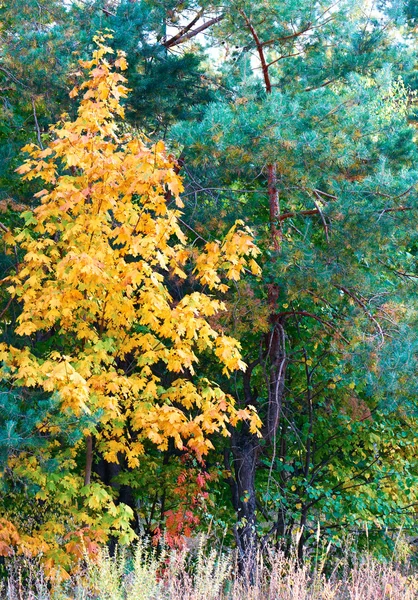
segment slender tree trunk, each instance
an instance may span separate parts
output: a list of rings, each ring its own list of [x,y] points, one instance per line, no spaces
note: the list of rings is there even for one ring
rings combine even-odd
[[[239,565],[241,572],[252,578],[256,567],[256,557],[258,542],[256,530],[256,484],[255,479],[259,449],[259,439],[249,431],[248,427],[244,424],[239,432],[234,432],[232,439],[232,452],[234,459],[234,467],[235,479],[232,487],[234,503],[237,514],[236,538],[239,554]],[[276,455],[277,436],[283,405],[287,362],[286,353],[286,340],[284,327],[278,312],[278,301],[281,290],[276,282],[268,286],[268,295],[270,330],[264,341],[264,358],[266,366],[265,372],[268,397],[267,414],[263,430],[263,437],[265,441],[265,448],[273,448],[273,462]],[[282,242],[279,198],[276,163],[272,161],[267,167],[267,186],[271,242],[276,256],[272,260],[277,261]],[[272,89],[268,65],[264,52],[264,47],[252,23],[242,9],[240,13],[254,41],[260,60],[266,93],[271,95]],[[251,391],[251,368],[244,375],[245,404],[256,404]],[[285,515],[279,511],[277,526],[282,533],[285,529]]]
[[[238,549],[239,567],[241,573],[245,573],[252,581],[254,576],[257,548],[256,517],[256,501],[255,478],[259,441],[250,431],[247,424],[243,424],[241,432],[234,432],[232,443],[232,449],[234,460],[234,471],[236,486],[236,504],[237,522],[235,532],[236,541]]]

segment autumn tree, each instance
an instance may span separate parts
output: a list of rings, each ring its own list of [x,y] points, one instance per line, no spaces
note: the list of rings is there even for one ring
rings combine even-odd
[[[36,427],[45,442],[38,452],[24,451],[10,455],[6,468],[34,490],[30,505],[56,506],[56,518],[45,508],[45,518],[35,519],[28,532],[9,503],[6,512],[22,537],[22,549],[39,547],[52,562],[57,536],[70,540],[81,532],[91,540],[118,533],[121,541],[132,539],[131,521],[135,504],[109,485],[112,479],[95,475],[94,456],[131,474],[138,469],[149,442],[163,452],[171,442],[178,451],[186,449],[200,459],[213,447],[209,437],[216,431],[229,436],[228,427],[246,419],[255,434],[260,421],[252,410],[235,410],[233,399],[196,370],[200,355],[213,352],[226,374],[245,368],[237,341],[212,325],[210,319],[226,307],[218,297],[228,289],[227,280],[237,281],[245,269],[260,272],[254,258],[258,253],[248,229],[233,227],[221,242],[212,242],[199,252],[190,247],[180,225],[182,183],[161,142],[148,147],[146,139],[120,132],[117,122],[125,116],[120,100],[128,94],[121,71],[127,66],[123,53],[118,53],[113,69],[107,57],[112,51],[101,36],[92,59],[81,64],[91,75],[72,95],[83,94],[75,121],[65,116],[51,131],[51,140],[44,149],[30,143],[25,149],[29,156],[18,170],[27,181],[38,180],[44,186],[36,195],[42,202],[35,210],[24,213],[25,226],[3,237],[12,254],[17,246],[24,256],[15,265],[15,273],[2,281],[9,294],[22,306],[16,330],[21,342],[1,345],[3,393],[14,395],[14,403],[43,401],[44,415]],[[182,284],[192,277],[194,284],[190,292],[182,293]],[[168,280],[177,282],[177,297],[169,293]]]

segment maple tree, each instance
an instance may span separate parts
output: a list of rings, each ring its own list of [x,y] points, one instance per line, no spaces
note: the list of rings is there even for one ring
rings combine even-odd
[[[182,183],[161,141],[149,147],[145,139],[119,132],[117,121],[125,116],[120,100],[128,94],[122,71],[128,66],[122,51],[117,54],[113,69],[107,57],[112,52],[103,35],[96,38],[97,47],[91,60],[80,63],[91,72],[88,80],[70,94],[83,96],[74,122],[64,115],[60,123],[51,129],[51,140],[45,150],[31,143],[23,149],[30,155],[18,171],[27,180],[39,179],[44,186],[35,196],[42,202],[34,211],[24,212],[25,226],[18,231],[5,233],[5,240],[12,250],[16,245],[24,254],[14,273],[2,281],[9,293],[22,305],[15,333],[23,339],[20,345],[1,344],[2,378],[12,386],[40,390],[54,399],[56,416],[47,411],[37,429],[50,440],[40,457],[22,453],[9,459],[10,469],[38,485],[36,499],[57,503],[72,516],[74,534],[86,528],[102,540],[112,532],[127,542],[134,535],[128,524],[133,514],[129,507],[116,503],[111,490],[92,474],[94,452],[107,463],[124,464],[129,471],[138,468],[148,442],[165,451],[171,439],[178,451],[187,448],[201,458],[213,447],[209,436],[217,431],[228,437],[228,427],[245,418],[255,434],[261,422],[253,409],[236,410],[233,399],[212,382],[196,373],[200,353],[213,352],[226,374],[244,367],[238,342],[210,324],[210,318],[226,308],[218,296],[228,289],[227,280],[238,280],[245,269],[260,273],[254,258],[259,254],[248,228],[233,227],[222,241],[208,242],[200,252],[188,245],[180,226]],[[79,434],[72,447],[60,448],[59,439],[75,419]],[[68,534],[60,518],[54,527],[50,522],[40,526],[49,528],[49,536],[43,536],[43,552],[55,533]],[[166,281],[176,281],[178,288],[191,277],[194,288],[173,298]],[[46,474],[41,467],[47,455],[58,461],[60,473]],[[80,468],[80,455],[84,457],[84,476]],[[41,352],[38,341],[46,341]]]

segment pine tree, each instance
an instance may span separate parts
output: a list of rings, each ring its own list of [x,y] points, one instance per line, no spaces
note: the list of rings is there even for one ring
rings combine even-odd
[[[190,176],[188,194],[195,193],[200,209],[191,225],[204,236],[211,234],[198,226],[206,220],[205,211],[238,214],[255,227],[264,250],[263,282],[246,288],[264,307],[265,322],[238,328],[249,368],[242,376],[241,405],[256,405],[264,422],[263,445],[244,426],[232,436],[231,457],[225,462],[238,519],[237,542],[243,563],[252,562],[257,544],[257,512],[261,509],[267,528],[261,532],[265,541],[273,535],[278,544],[290,544],[293,531],[300,530],[298,549],[300,557],[319,520],[329,536],[362,520],[378,527],[398,527],[416,499],[411,487],[416,425],[415,385],[408,377],[414,370],[416,306],[410,299],[416,274],[416,231],[412,221],[416,209],[415,130],[407,123],[413,97],[397,74],[397,69],[408,62],[408,45],[394,36],[399,22],[386,12],[363,11],[359,2],[344,2],[332,7],[325,3],[274,3],[230,5],[217,29],[218,40],[228,40],[224,55],[224,86],[230,86],[231,96],[209,107],[202,121],[175,129]],[[246,302],[244,287],[234,300],[244,311]]]

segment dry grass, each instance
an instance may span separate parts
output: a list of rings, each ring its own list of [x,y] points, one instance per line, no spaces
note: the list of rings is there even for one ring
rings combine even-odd
[[[231,555],[221,555],[214,551],[207,552],[201,545],[196,552],[167,552],[159,555],[140,544],[131,558],[125,553],[113,558],[104,550],[96,563],[87,562],[83,571],[65,583],[50,585],[32,563],[10,563],[8,580],[0,585],[0,596],[2,600],[411,600],[418,599],[418,578],[410,568],[380,563],[367,556],[349,566],[348,561],[339,562],[326,577],[324,567],[330,568],[330,561],[314,559],[312,564],[299,567],[296,560],[287,558],[281,553],[272,551],[258,562],[252,585],[238,576],[236,566]]]

